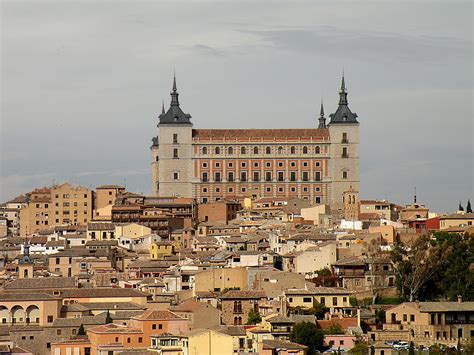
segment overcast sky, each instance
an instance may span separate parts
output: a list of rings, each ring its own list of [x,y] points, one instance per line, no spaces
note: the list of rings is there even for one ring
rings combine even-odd
[[[416,185],[419,201],[440,212],[455,210],[460,200],[474,199],[473,102],[473,3],[453,1],[386,1],[168,1],[29,1],[2,1],[1,76],[1,201],[50,183],[68,181],[88,187],[109,183],[125,184],[130,191],[151,193],[150,146],[163,100],[169,106],[173,70],[176,69],[180,102],[184,111],[190,113],[195,128],[263,128],[316,127],[321,96],[328,113],[336,110],[341,73],[344,66],[351,110],[359,114],[361,134],[361,197],[365,199],[387,199],[400,204],[410,203]]]

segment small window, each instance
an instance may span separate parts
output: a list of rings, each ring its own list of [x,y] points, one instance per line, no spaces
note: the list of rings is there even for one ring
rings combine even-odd
[[[296,154],[296,147],[292,146],[290,149],[290,153],[292,154]]]
[[[202,165],[203,168],[207,168],[208,166],[207,162],[203,162]]]
[[[315,154],[320,154],[320,148],[321,147],[317,146],[315,148]]]
[[[271,147],[266,147],[265,151],[267,155],[268,154],[271,154]]]
[[[342,177],[343,179],[347,179],[348,177],[348,172],[347,171],[343,171],[342,173]]]
[[[203,147],[202,149],[202,153],[203,155],[207,155],[208,151],[207,152],[207,147]]]
[[[178,158],[178,148],[174,148],[173,151],[173,158],[176,159]]]
[[[241,154],[246,154],[246,148],[245,147],[241,147]]]
[[[308,154],[308,148],[309,147],[305,146],[303,148],[303,154]]]
[[[229,147],[228,150],[228,155],[232,155],[233,153],[233,147]]]
[[[175,180],[179,180],[179,173],[178,172],[174,172],[173,175],[173,179]]]
[[[202,182],[207,182],[208,180],[208,174],[209,173],[205,172],[203,173],[202,174]]]
[[[176,144],[178,143],[178,134],[174,133],[176,134],[173,134],[173,143]]]
[[[220,153],[220,149],[221,148],[217,147],[215,149],[215,155],[219,155]]]
[[[253,153],[255,154],[259,154],[259,150],[258,147],[254,147],[253,149]]]
[[[284,147],[280,146],[278,148],[278,154],[281,154],[279,155],[283,154],[283,148]]]
[[[315,173],[315,181],[321,181],[321,172],[317,171]]]

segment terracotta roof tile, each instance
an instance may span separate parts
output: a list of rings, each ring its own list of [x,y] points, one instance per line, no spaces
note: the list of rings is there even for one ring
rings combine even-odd
[[[193,129],[193,139],[198,140],[217,140],[234,141],[238,140],[257,141],[267,141],[291,139],[300,140],[314,140],[321,141],[325,139],[329,139],[329,129]]]

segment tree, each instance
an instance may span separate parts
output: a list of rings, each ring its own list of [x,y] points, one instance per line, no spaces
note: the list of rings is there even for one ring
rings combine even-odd
[[[470,200],[468,199],[466,208],[466,212],[468,213],[472,213],[472,210]]]
[[[386,321],[386,312],[382,309],[380,309],[375,311],[375,316],[376,324],[384,324]]]
[[[408,355],[415,355],[415,351],[413,342],[410,342],[408,351]]]
[[[349,350],[349,353],[352,355],[368,355],[369,353],[369,348],[367,344],[361,341],[358,341],[353,348]]]
[[[333,322],[332,322],[330,326],[326,329],[325,333],[328,334],[335,335],[340,334],[344,334],[344,331],[340,324]]]
[[[391,255],[397,279],[397,285],[401,297],[407,299],[412,303],[419,295],[421,290],[425,285],[440,269],[445,259],[444,251],[439,248],[433,248],[429,236],[425,235],[417,239],[411,248],[406,246],[401,243],[397,244],[393,249]]]
[[[251,309],[249,312],[248,316],[247,325],[254,325],[261,322],[262,320],[261,316],[259,312],[254,310],[255,309]]]
[[[314,323],[306,322],[301,322],[294,325],[292,332],[290,334],[290,340],[297,343],[308,346],[308,355],[312,355],[316,354],[316,350],[320,351],[323,350],[323,341],[324,337],[323,333]]]
[[[458,212],[459,211],[464,211],[464,209],[462,205],[461,206],[461,202],[459,202]]]
[[[107,323],[105,324],[113,323],[113,320],[110,314],[109,310],[107,310],[106,318],[105,322]]]
[[[83,325],[84,324],[81,324],[78,330],[77,335],[82,336],[86,335],[85,329]]]

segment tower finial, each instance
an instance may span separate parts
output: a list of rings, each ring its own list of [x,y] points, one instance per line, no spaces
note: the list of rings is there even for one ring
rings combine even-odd
[[[173,80],[173,85],[171,95],[172,99],[171,100],[171,106],[179,106],[179,102],[178,97],[179,95],[177,91],[176,79],[176,75],[174,71]]]
[[[164,99],[162,99],[162,114],[165,114]]]
[[[324,115],[323,98],[321,98],[320,116],[318,120],[319,122],[318,128],[321,129],[327,128],[326,127],[326,117],[325,119]]]
[[[339,105],[346,105],[348,104],[347,97],[347,93],[345,83],[344,69],[343,69],[341,85],[341,88],[339,94],[340,96]]]
[[[173,86],[172,90],[175,92],[177,91],[176,78],[176,73],[174,69],[173,82]]]

